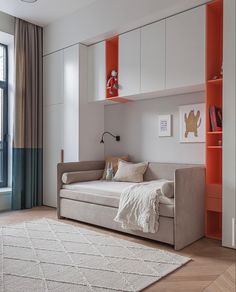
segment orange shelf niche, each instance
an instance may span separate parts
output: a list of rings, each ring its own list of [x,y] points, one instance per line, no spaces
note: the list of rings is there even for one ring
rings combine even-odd
[[[119,36],[114,37],[106,40],[106,84],[111,75],[111,71],[115,69],[118,73],[118,85],[119,83],[119,70],[118,66],[119,62],[118,58],[119,54]],[[129,102],[129,100],[124,98],[119,97],[119,90],[114,89],[114,94],[110,94],[110,93],[106,88],[106,97],[108,100],[120,103],[124,103]]]

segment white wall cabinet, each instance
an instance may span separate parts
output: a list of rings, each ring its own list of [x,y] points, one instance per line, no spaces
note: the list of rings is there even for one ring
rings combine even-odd
[[[71,162],[79,160],[79,46],[75,45],[71,47],[64,50],[64,64],[63,68],[64,72],[63,76],[64,88],[64,150],[64,162]]]
[[[61,151],[63,148],[63,104],[57,104],[44,107],[44,134],[43,157],[43,204],[52,207],[56,207],[57,201],[57,165],[61,159]]]
[[[44,95],[44,106],[55,104],[59,104],[63,103],[63,51],[59,51],[44,57],[43,62],[43,73]]]
[[[166,88],[170,89],[182,87],[186,87],[205,83],[205,6],[200,6],[198,7],[166,19]]]
[[[164,20],[146,26],[141,29],[141,93],[163,90],[165,89],[165,20]]]
[[[204,90],[205,78],[205,4],[198,7],[132,31],[125,33],[119,36],[119,70],[118,74],[119,80],[119,96],[134,100],[185,93]],[[88,65],[89,63],[88,86],[89,94],[88,99],[91,101],[105,101],[106,89],[106,55],[105,42],[101,42],[89,47]]]
[[[52,207],[56,207],[57,203],[57,165],[61,159],[61,150],[64,149],[64,162],[72,162],[84,160],[102,160],[104,157],[104,145],[99,143],[101,135],[104,130],[104,108],[103,104],[99,104],[89,103],[87,99],[87,47],[82,45],[75,45],[71,47],[44,57],[44,150],[43,191],[43,204]]]
[[[140,58],[141,54],[140,49],[141,51],[140,44],[140,28],[126,33],[119,36],[119,86],[120,84],[119,92],[119,96],[127,96],[136,94],[140,93]]]
[[[105,42],[101,42],[96,44],[89,46],[88,51],[88,97],[89,101],[96,101],[105,100],[106,96],[106,85],[105,54]]]
[[[56,207],[56,190],[57,172],[56,165],[60,162],[61,152],[63,148],[63,104],[64,100],[63,95],[63,50],[44,57],[43,64],[43,72],[44,80],[43,84],[44,90],[44,105],[43,114],[44,114],[43,125],[44,134],[43,145],[43,204],[49,206]]]

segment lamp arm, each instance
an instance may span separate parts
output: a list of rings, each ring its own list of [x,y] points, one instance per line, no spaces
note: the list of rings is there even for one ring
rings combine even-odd
[[[102,135],[102,137],[100,143],[104,143],[104,135],[107,134],[108,134],[114,138],[115,138],[116,141],[120,141],[120,136],[116,136],[111,133],[107,131],[105,131]]]
[[[116,136],[111,133],[107,131],[105,131],[102,136],[103,139],[104,137],[104,135],[107,134],[111,135],[112,137],[116,138]]]

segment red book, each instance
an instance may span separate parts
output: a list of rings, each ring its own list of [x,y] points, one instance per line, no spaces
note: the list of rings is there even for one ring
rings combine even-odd
[[[211,106],[210,107],[210,118],[212,131],[222,131],[222,109],[213,105]]]

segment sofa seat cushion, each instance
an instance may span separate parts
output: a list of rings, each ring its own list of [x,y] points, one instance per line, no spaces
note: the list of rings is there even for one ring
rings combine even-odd
[[[94,181],[75,183],[67,185],[63,185],[63,189],[61,189],[60,193],[60,197],[77,201],[80,201],[95,204],[118,208],[121,192],[127,187],[134,184],[134,183],[123,182],[99,181]],[[174,217],[174,199],[166,197],[162,195],[160,197],[160,202],[159,211],[161,216],[170,217]]]

